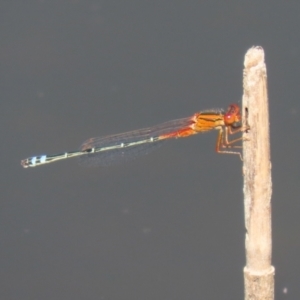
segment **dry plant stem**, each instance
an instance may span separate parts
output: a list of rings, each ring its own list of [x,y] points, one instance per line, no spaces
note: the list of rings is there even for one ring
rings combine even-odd
[[[245,291],[245,300],[269,299],[268,300],[274,299],[274,268],[271,264],[272,245],[271,232],[271,194],[272,190],[271,175],[270,149],[269,136],[269,121],[266,66],[264,60],[264,50],[260,47],[252,47],[246,54],[244,64],[244,72],[243,119],[250,125],[250,130],[244,134],[247,141],[244,141],[243,146],[244,168],[243,166],[244,180],[245,212],[246,238],[246,265],[244,269]]]

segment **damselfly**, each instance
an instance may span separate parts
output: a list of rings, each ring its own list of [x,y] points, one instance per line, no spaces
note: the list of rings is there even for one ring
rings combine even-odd
[[[54,155],[41,155],[28,158],[21,161],[21,165],[25,168],[29,167],[33,167],[56,161],[73,157],[79,157],[81,164],[88,166],[100,166],[109,165],[132,159],[148,153],[157,148],[165,141],[169,139],[176,138],[187,137],[196,134],[209,131],[214,129],[218,131],[218,135],[216,143],[216,152],[221,153],[239,155],[242,160],[241,153],[229,148],[237,147],[235,143],[244,139],[241,137],[229,141],[228,135],[243,131],[240,109],[237,104],[231,104],[226,111],[218,109],[203,111],[196,113],[190,117],[170,121],[151,127],[109,136],[92,138],[86,140],[78,150]]]

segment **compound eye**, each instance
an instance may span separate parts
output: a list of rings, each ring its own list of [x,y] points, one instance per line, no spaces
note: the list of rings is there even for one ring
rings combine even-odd
[[[240,122],[241,117],[240,116],[239,111],[239,107],[235,104],[231,104],[228,108],[224,116],[224,121],[226,125],[231,125],[237,122]]]

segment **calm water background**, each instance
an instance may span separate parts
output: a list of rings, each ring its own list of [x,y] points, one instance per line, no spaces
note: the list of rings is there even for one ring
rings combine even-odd
[[[75,150],[86,138],[131,130],[190,115],[200,110],[219,107],[226,108],[229,103],[241,101],[243,58],[248,48],[259,44],[265,49],[268,72],[273,172],[273,263],[276,268],[276,299],[300,299],[299,275],[300,229],[299,139],[300,17],[300,1],[90,1],[64,1],[3,1],[0,5],[0,50],[1,142],[0,253],[1,299],[73,299],[243,299],[244,236],[242,164],[236,156],[217,155],[214,151],[216,132],[170,142],[157,152],[129,163],[105,168],[80,168],[74,159],[31,169],[21,169],[20,160],[32,155]]]

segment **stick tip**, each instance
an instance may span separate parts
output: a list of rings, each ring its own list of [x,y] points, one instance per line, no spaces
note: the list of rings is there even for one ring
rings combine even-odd
[[[257,65],[262,64],[264,64],[264,51],[262,47],[260,46],[252,46],[247,52],[245,56],[244,64],[245,68],[250,68]]]

